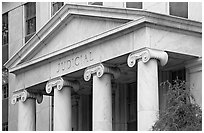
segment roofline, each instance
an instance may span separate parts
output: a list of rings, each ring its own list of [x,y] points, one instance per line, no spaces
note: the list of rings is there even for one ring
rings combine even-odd
[[[194,21],[187,19],[161,14],[151,12],[137,9],[133,9],[121,8],[98,6],[89,5],[65,4],[62,9],[55,14],[35,35],[24,45],[4,64],[5,67],[10,69],[13,66],[17,65],[20,62],[24,59],[41,44],[41,45],[45,45],[43,44],[48,35],[52,34],[60,25],[62,23],[68,18],[72,19],[72,16],[77,15],[93,16],[98,17],[103,17],[113,19],[130,20],[134,20],[138,18],[138,16],[143,16],[153,23],[154,23],[155,19],[161,21],[159,22],[164,24],[172,23],[170,24],[175,23],[175,28],[179,28],[179,29],[186,30],[199,33],[202,33],[202,23],[200,22]],[[179,27],[178,26],[176,27],[176,24],[180,24]],[[124,25],[120,26],[119,27],[125,27],[125,25]],[[108,32],[113,31],[112,29]]]

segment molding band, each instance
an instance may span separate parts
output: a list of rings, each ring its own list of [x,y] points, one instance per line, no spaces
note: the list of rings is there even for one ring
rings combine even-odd
[[[15,94],[13,95],[11,100],[11,104],[15,104],[19,101],[25,102],[26,100],[30,98],[35,99],[37,100],[38,104],[42,103],[43,99],[43,95],[41,94],[33,93],[29,92],[26,90],[25,90],[17,94]]]
[[[166,52],[158,50],[148,49],[150,48],[145,48],[145,49],[141,51],[137,51],[133,52],[128,56],[127,63],[129,67],[133,67],[136,63],[137,60],[140,59],[141,59],[143,63],[147,63],[150,59],[156,59],[160,61],[161,66],[167,65],[166,64],[168,60],[168,54]]]
[[[97,64],[87,68],[84,72],[84,79],[85,81],[89,81],[91,79],[91,75],[94,74],[96,74],[99,78],[103,76],[103,74],[108,73],[113,75],[115,77],[113,78],[118,78],[120,74],[120,70],[118,68],[114,68],[105,66],[104,65],[100,63],[101,64]]]
[[[78,91],[79,89],[79,82],[75,81],[71,81],[67,80],[66,79],[61,77],[56,77],[58,78],[55,78],[47,82],[46,87],[46,91],[49,95],[51,93],[53,88],[56,87],[57,90],[62,90],[63,87],[69,87],[73,88],[74,91]]]

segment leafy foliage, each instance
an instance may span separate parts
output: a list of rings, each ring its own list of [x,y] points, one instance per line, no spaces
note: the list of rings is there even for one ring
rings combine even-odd
[[[164,85],[168,85],[167,100],[167,107],[165,111],[160,113],[159,119],[155,123],[152,128],[153,131],[201,131],[202,129],[202,111],[200,107],[197,104],[193,103],[195,101],[193,97],[190,92],[190,89],[188,89],[185,81],[182,81],[178,79],[172,82],[174,83],[172,84],[167,81],[161,84]]]

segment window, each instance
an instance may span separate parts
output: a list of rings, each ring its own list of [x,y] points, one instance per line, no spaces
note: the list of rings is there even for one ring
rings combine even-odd
[[[64,4],[64,2],[52,2],[52,15],[54,15]]]
[[[178,16],[181,17],[188,18],[188,3],[186,2],[169,2],[169,9],[170,15]]]
[[[8,98],[8,83],[3,85],[2,86],[2,91],[3,95],[2,93],[2,99],[4,99]]]
[[[127,125],[127,130],[130,131],[136,131],[137,129],[137,94],[136,83],[132,83],[128,85],[128,98],[127,100],[128,104],[127,102],[128,111],[128,115],[127,120],[128,118]]]
[[[6,123],[2,123],[2,131],[8,131],[8,122],[4,122]]]
[[[8,28],[8,13],[6,13],[2,15],[2,66],[8,59],[8,46],[9,36],[8,31],[9,33]],[[2,68],[4,67],[3,65]]]
[[[36,3],[34,2],[28,2],[25,6],[25,13],[26,29],[26,33],[25,42],[26,42],[35,34],[36,30]]]
[[[103,4],[103,2],[88,2],[89,5],[98,5],[102,6]]]
[[[126,8],[131,8],[142,9],[142,2],[126,2]]]
[[[6,13],[2,15],[2,45],[4,45],[8,44],[8,13]]]
[[[186,80],[186,73],[185,68],[181,69],[175,71],[171,71],[172,75],[172,81],[177,79],[178,78],[180,80]]]

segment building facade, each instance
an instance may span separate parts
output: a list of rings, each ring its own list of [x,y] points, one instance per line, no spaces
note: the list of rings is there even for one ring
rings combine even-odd
[[[76,3],[56,2],[2,2],[2,47],[3,63],[2,70],[5,78],[2,89],[2,124],[3,130],[7,130],[14,131],[19,130],[56,131],[60,130],[85,131],[97,131],[101,130],[116,131],[140,131],[151,130],[151,127],[157,119],[158,114],[166,108],[166,97],[167,87],[160,86],[161,83],[167,80],[171,82],[177,78],[187,81],[197,104],[202,107],[202,4],[198,2],[80,2]]]

